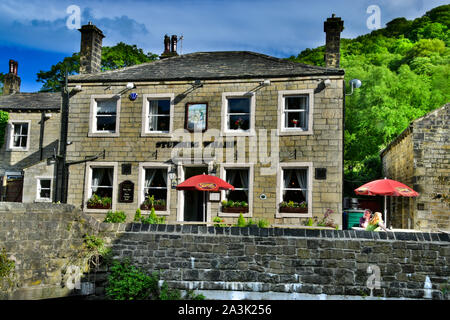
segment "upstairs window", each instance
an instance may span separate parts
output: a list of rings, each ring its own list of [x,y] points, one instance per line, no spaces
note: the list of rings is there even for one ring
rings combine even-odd
[[[13,134],[12,147],[17,148],[26,148],[28,139],[28,129],[29,127],[28,123],[13,123]]]
[[[89,131],[89,136],[119,136],[120,108],[120,96],[114,95],[95,95],[91,97],[91,117]]]
[[[284,129],[296,129],[304,131],[308,131],[309,105],[309,95],[297,95],[295,96],[285,96],[284,98],[283,121],[282,121]]]
[[[250,117],[251,113],[250,106],[250,98],[234,98],[229,97],[231,98],[227,98],[228,103],[227,114],[227,129],[230,130],[245,130],[243,131],[249,130],[250,126]]]
[[[226,135],[237,136],[249,136],[255,134],[255,97],[254,93],[242,92],[224,92],[222,95],[222,133]]]
[[[117,111],[117,99],[109,99],[107,100],[96,100],[96,125],[95,130],[98,132],[109,132],[113,133],[116,131]]]
[[[11,150],[27,150],[29,146],[30,134],[30,121],[25,122],[14,122],[10,123],[10,128],[9,133],[10,131],[9,148]]]
[[[170,99],[149,99],[148,102],[148,108],[147,115],[148,113],[147,121],[146,126],[147,124],[146,131],[149,132],[157,132],[168,133],[170,130]]]

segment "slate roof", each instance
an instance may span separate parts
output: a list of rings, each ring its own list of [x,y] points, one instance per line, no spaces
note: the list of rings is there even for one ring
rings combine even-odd
[[[33,110],[37,111],[44,110],[60,110],[61,106],[61,93],[57,92],[37,92],[33,93],[18,93],[7,95],[0,95],[0,110]]]
[[[200,52],[171,57],[147,63],[110,71],[91,74],[74,75],[69,77],[69,82],[114,82],[137,81],[201,80],[216,79],[236,79],[251,78],[274,77],[289,77],[315,75],[343,75],[344,71],[340,69],[319,67],[298,63],[248,51],[220,51],[216,52]]]

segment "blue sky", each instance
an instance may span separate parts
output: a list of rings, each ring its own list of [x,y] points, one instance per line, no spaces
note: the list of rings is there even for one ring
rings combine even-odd
[[[396,17],[405,17],[411,19],[421,16],[430,9],[449,2],[442,0],[327,0],[306,1],[296,0],[174,0],[170,1],[158,0],[110,0],[106,1],[84,0],[42,0],[38,1],[22,0],[1,0],[0,8],[0,72],[7,73],[9,58],[19,61],[19,74],[22,80],[21,92],[39,91],[41,84],[36,81],[36,73],[42,70],[48,70],[54,64],[75,52],[79,51],[80,41],[80,34],[77,30],[69,29],[66,24],[69,17],[66,9],[71,5],[77,5],[81,11],[81,25],[91,21],[101,29],[105,35],[102,45],[111,46],[121,41],[130,44],[135,44],[146,52],[151,52],[159,54],[163,51],[163,36],[175,34],[184,38],[178,49],[185,53],[202,51],[239,50],[249,50],[282,58],[297,54],[307,48],[313,48],[324,44],[323,22],[334,13],[343,19],[345,29],[341,36],[345,38],[353,38],[370,32],[366,22],[370,15],[366,9],[371,5],[376,5],[380,8],[381,18],[381,27]]]

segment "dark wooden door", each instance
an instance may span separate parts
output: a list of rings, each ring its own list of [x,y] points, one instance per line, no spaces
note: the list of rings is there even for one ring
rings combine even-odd
[[[23,181],[23,178],[15,178],[13,179],[8,179],[6,187],[6,196],[5,201],[10,202],[22,202]]]

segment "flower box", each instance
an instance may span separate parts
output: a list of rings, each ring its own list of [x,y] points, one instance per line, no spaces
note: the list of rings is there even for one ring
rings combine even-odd
[[[222,207],[222,212],[225,213],[248,213],[249,211],[248,207]]]
[[[87,204],[87,208],[90,209],[110,209],[112,208],[111,204]]]
[[[167,210],[167,206],[165,205],[155,205],[153,206],[156,212],[157,211],[165,211]],[[141,204],[140,209],[143,210],[150,211],[152,207],[150,204]]]
[[[280,207],[279,212],[284,213],[308,213],[308,209],[307,207],[305,208],[296,207],[292,208],[293,207]]]

